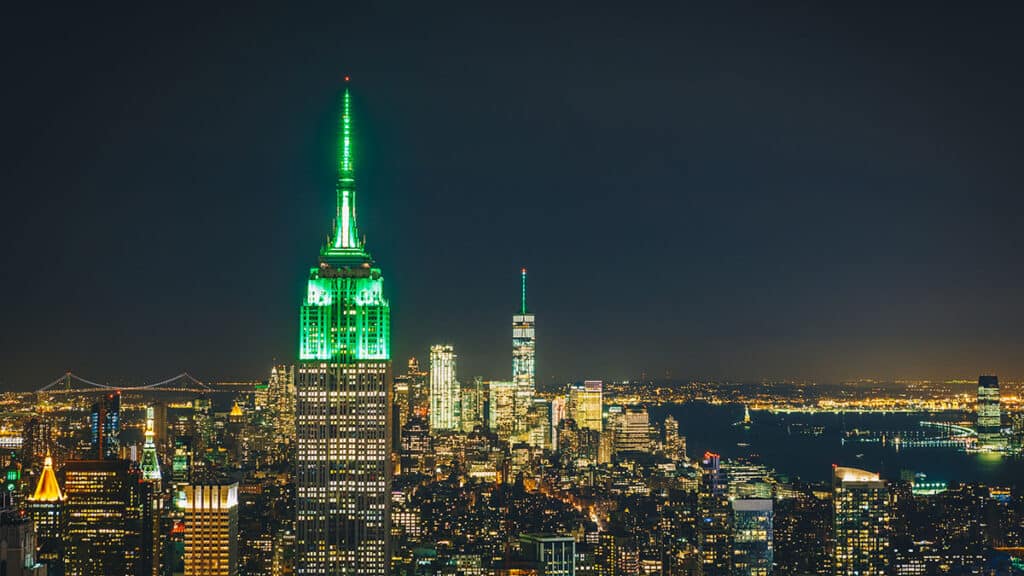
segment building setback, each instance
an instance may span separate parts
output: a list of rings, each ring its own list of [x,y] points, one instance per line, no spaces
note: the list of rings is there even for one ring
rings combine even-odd
[[[334,231],[320,253],[318,265],[310,270],[305,300],[301,307],[299,357],[296,378],[296,485],[297,573],[301,575],[387,575],[390,556],[391,417],[392,375],[390,356],[390,306],[383,293],[383,276],[364,246],[357,229],[350,90],[346,86],[343,97],[340,140],[338,150],[337,207]]]

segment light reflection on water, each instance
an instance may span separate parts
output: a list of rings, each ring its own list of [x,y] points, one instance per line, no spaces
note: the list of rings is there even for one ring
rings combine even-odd
[[[1024,458],[990,453],[965,453],[953,448],[904,448],[898,451],[891,446],[841,442],[843,430],[897,431],[917,429],[921,420],[961,422],[971,418],[964,413],[866,414],[771,414],[764,412],[752,412],[753,425],[748,428],[733,425],[743,416],[743,407],[739,405],[716,406],[692,402],[687,404],[650,407],[652,422],[659,424],[669,412],[679,421],[680,433],[687,437],[689,456],[694,459],[708,449],[729,458],[758,453],[765,463],[780,473],[815,481],[829,481],[833,464],[863,468],[880,472],[886,479],[899,479],[902,471],[926,474],[929,481],[972,482],[1000,485],[1024,484]],[[802,426],[824,426],[823,435],[816,436],[787,433],[787,429],[796,429]]]

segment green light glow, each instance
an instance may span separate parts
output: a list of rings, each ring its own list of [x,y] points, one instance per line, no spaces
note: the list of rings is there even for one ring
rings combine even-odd
[[[383,295],[383,280],[379,269],[372,267],[372,260],[359,240],[356,218],[354,166],[352,161],[351,102],[350,92],[346,86],[343,97],[337,188],[337,217],[334,238],[320,252],[321,267],[311,269],[305,300],[301,308],[299,359],[345,362],[357,360],[390,360],[390,307]]]
[[[339,361],[390,359],[389,341],[390,313],[389,303],[383,298],[383,281],[378,270],[372,269],[359,276],[321,277],[319,269],[313,269],[308,284],[306,301],[301,309],[300,360],[332,360]]]
[[[341,136],[339,142],[339,155],[338,178],[336,188],[338,199],[337,203],[336,226],[333,245],[335,249],[360,249],[356,221],[355,190],[354,171],[352,154],[351,117],[351,97],[347,87],[344,91],[341,124]]]

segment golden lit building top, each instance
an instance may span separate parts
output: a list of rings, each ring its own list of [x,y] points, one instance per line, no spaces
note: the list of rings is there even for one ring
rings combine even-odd
[[[236,401],[234,402],[232,408],[230,412],[230,417],[240,417],[244,415],[242,410]]]
[[[836,480],[844,482],[873,482],[880,481],[880,474],[850,467],[836,467],[834,470],[834,476]]]
[[[52,459],[48,454],[44,462],[44,466],[35,490],[31,498],[32,501],[38,501],[51,502],[62,501],[64,498],[53,470]]]

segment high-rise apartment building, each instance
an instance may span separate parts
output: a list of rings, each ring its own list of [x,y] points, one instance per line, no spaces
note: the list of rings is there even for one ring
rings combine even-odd
[[[708,576],[726,576],[731,574],[733,556],[732,541],[732,508],[728,499],[726,478],[721,466],[720,454],[706,452],[703,456],[701,463],[702,472],[698,494],[698,540],[703,573]]]
[[[773,557],[773,501],[769,499],[737,499],[732,501],[733,525],[733,574],[737,576],[767,576],[772,573]]]
[[[334,231],[320,253],[318,265],[310,270],[305,299],[301,308],[299,358],[296,377],[296,483],[297,573],[301,575],[382,575],[388,572],[390,549],[391,419],[392,379],[390,356],[390,306],[384,296],[382,273],[366,250],[357,228],[350,90],[346,86],[343,97],[340,140],[338,150],[337,206]]]
[[[848,467],[835,467],[833,477],[834,536],[835,540],[833,559],[834,575],[839,576],[868,576],[885,574],[889,563],[890,545],[890,497],[887,483],[876,473]]]
[[[185,487],[185,555],[184,570],[185,576],[236,576],[238,572],[238,483],[225,485],[211,484],[189,485]]]
[[[526,277],[527,271],[524,267],[521,271],[521,303],[519,312],[513,316],[513,379],[517,388],[515,412],[517,420],[520,424],[524,423],[528,411],[532,404],[532,400],[536,390],[535,359],[536,346],[535,335],[535,315],[528,312],[526,296]]]
[[[977,395],[977,424],[978,444],[984,448],[1000,448],[1002,443],[1001,430],[1001,416],[1000,391],[998,377],[994,375],[983,375],[979,377]]]
[[[679,423],[673,416],[668,415],[663,423],[663,443],[666,454],[671,458],[677,460],[682,460],[686,458],[686,437],[679,435]]]
[[[140,475],[133,470],[129,460],[109,459],[105,460],[71,460],[65,466],[65,570],[66,576],[93,576],[99,574],[110,576],[132,576],[150,571],[142,566],[143,525],[143,498]]]
[[[461,387],[457,379],[457,358],[452,345],[433,345],[430,350],[430,405],[429,422],[431,431],[457,431],[461,429],[460,420]]]

